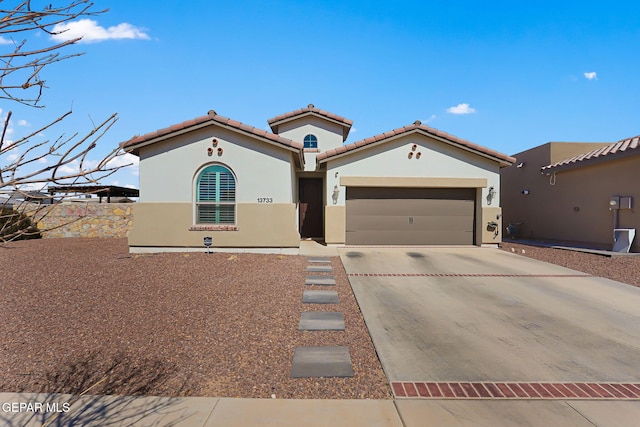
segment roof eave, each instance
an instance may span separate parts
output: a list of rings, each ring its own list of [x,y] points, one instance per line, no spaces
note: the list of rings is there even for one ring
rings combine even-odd
[[[640,152],[633,150],[618,151],[618,152],[591,158],[558,165],[554,166],[550,165],[541,168],[541,174],[549,175],[552,173],[556,173],[587,166],[598,165],[606,162],[624,159],[636,155],[640,155]]]
[[[316,162],[318,165],[364,150],[414,133],[418,133],[444,143],[449,144],[461,149],[497,162],[501,168],[504,167],[510,166],[517,160],[514,158],[509,156],[505,156],[506,158],[497,157],[472,148],[451,140],[435,135],[424,130],[425,129],[416,128],[408,131],[390,136],[381,140],[359,146],[353,149],[327,156]]]
[[[159,136],[125,147],[126,144],[132,140],[120,143],[120,147],[126,152],[139,156],[139,150],[146,146],[158,143],[171,138],[213,125],[242,134],[249,137],[265,142],[277,147],[286,149],[299,155],[295,157],[298,162],[295,166],[303,167],[304,163],[304,157],[302,145],[299,147],[283,144],[269,138],[260,136],[242,129],[219,122],[212,118],[204,122],[198,123],[192,126]]]
[[[348,123],[328,117],[313,111],[306,111],[297,115],[273,121],[267,121],[272,131],[277,134],[279,126],[282,124],[296,120],[311,115],[319,118],[339,125],[343,127],[343,141],[346,140],[352,126],[352,122]]]

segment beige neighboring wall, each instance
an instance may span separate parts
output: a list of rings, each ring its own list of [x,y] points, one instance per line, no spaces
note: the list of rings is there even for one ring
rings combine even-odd
[[[295,228],[296,220],[296,207],[294,203],[280,204],[254,204],[240,203],[236,205],[237,225],[230,225],[231,229],[236,226],[238,230],[192,230],[193,205],[189,203],[137,203],[134,208],[135,220],[133,228],[129,235],[129,246],[134,247],[203,247],[203,237],[212,236],[214,247],[299,247],[300,236]]]
[[[516,155],[517,161],[513,166],[502,169],[502,203],[505,227],[510,223],[521,222],[521,238],[575,241],[597,248],[611,249],[613,244],[613,231],[614,213],[610,211],[608,203],[611,196],[633,196],[633,206],[640,201],[640,155],[617,160],[605,161],[589,166],[578,166],[549,175],[541,174],[540,167],[590,151],[606,144],[549,143]],[[631,210],[619,210],[619,228],[634,228],[640,233],[640,218],[634,206]],[[640,251],[639,237],[637,236],[631,250]],[[515,166],[521,162],[525,163],[520,169]],[[529,195],[521,194],[523,190],[529,190]]]

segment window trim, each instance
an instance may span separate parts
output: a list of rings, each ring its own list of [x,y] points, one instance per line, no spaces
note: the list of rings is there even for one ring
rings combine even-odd
[[[195,173],[193,185],[192,226],[188,229],[193,230],[214,230],[219,229],[223,230],[236,229],[237,219],[237,177],[233,170],[228,166],[218,162],[206,164]],[[216,201],[200,201],[200,183],[204,173],[207,169],[213,167],[224,168],[229,174],[233,181],[232,197],[232,201],[225,201],[219,200],[223,197],[222,193],[223,189],[220,188],[220,175],[216,175],[216,186],[214,190]],[[226,206],[232,206],[233,218],[233,222],[220,222],[220,211],[218,210],[215,214],[218,218],[217,222],[200,222],[199,207],[203,205]]]
[[[303,147],[306,149],[317,149],[318,147],[318,138],[313,134],[308,134],[304,137],[303,142]],[[307,145],[307,141],[308,137],[313,139],[309,139],[309,145]]]

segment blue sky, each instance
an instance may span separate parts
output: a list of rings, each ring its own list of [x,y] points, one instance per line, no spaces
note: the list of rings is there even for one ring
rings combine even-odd
[[[633,1],[438,1],[232,1],[168,1],[144,2],[95,0],[95,10],[110,8],[108,12],[80,25],[86,40],[66,50],[86,54],[49,67],[43,74],[49,88],[42,99],[47,108],[42,110],[23,108],[3,102],[0,108],[14,111],[14,137],[73,107],[74,114],[59,131],[68,133],[84,131],[116,111],[120,120],[101,141],[95,158],[129,138],[205,114],[209,110],[266,130],[268,118],[312,104],[355,121],[349,143],[421,120],[430,126],[510,155],[549,141],[615,141],[640,134],[640,66],[640,3]],[[107,178],[104,182],[138,187],[138,175],[133,167]],[[43,34],[27,41],[35,46],[51,41]]]

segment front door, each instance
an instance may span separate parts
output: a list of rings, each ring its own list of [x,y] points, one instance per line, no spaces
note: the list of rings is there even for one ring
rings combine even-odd
[[[323,231],[323,182],[322,178],[299,178],[299,231],[302,238],[322,238],[324,234]]]

